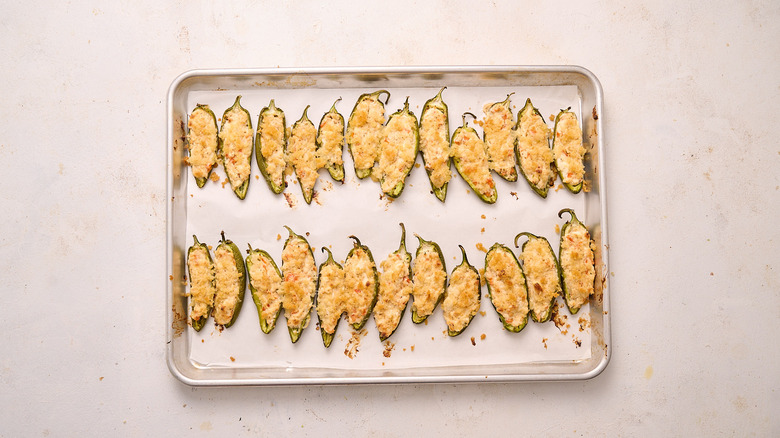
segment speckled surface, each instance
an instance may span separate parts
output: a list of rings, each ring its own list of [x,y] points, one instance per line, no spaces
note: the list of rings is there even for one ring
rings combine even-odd
[[[109,4],[94,2],[15,4],[4,7],[0,54],[7,64],[0,72],[0,157],[7,167],[0,191],[0,263],[3,273],[0,303],[4,316],[0,361],[0,436],[71,436],[79,434],[174,435],[321,435],[325,430],[385,437],[427,431],[434,435],[499,433],[514,425],[541,435],[704,435],[771,436],[780,434],[779,390],[780,268],[775,254],[780,235],[774,219],[780,211],[780,126],[772,121],[780,111],[780,6],[775,2],[716,2],[705,8],[661,0],[634,6],[611,2],[562,6],[553,3],[387,2],[370,8],[361,2],[321,5],[297,2],[235,2],[231,6],[182,1]],[[605,95],[604,123],[609,200],[613,361],[595,380],[573,383],[190,389],[171,376],[164,361],[165,209],[165,99],[169,84],[180,73],[195,68],[414,65],[576,64],[586,67],[600,79]]]

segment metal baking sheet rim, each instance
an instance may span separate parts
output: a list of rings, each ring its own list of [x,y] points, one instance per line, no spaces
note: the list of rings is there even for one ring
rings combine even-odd
[[[166,208],[166,306],[171,311],[166,311],[166,362],[171,374],[183,383],[192,386],[280,386],[303,385],[384,384],[431,383],[458,383],[589,380],[598,376],[607,368],[612,354],[608,275],[609,269],[608,252],[609,248],[605,166],[603,139],[603,92],[600,82],[592,72],[580,66],[444,66],[388,67],[309,68],[216,69],[187,71],[175,78],[169,88],[167,97],[166,162],[167,203]],[[187,375],[180,369],[174,357],[175,340],[182,337],[175,327],[176,317],[174,309],[173,273],[174,261],[173,231],[174,153],[174,116],[173,112],[175,93],[186,79],[201,76],[235,76],[270,75],[304,76],[311,75],[370,75],[459,74],[463,73],[510,74],[543,75],[548,74],[574,74],[582,76],[592,86],[595,93],[594,111],[598,116],[595,120],[597,158],[596,162],[600,213],[600,253],[601,265],[597,282],[601,282],[601,299],[602,325],[598,342],[603,344],[604,352],[596,366],[583,373],[482,374],[401,376],[260,378],[194,378]]]

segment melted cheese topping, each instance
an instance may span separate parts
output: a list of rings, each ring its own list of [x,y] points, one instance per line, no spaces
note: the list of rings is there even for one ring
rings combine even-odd
[[[410,114],[403,113],[392,116],[384,130],[380,147],[379,166],[380,182],[382,191],[388,193],[397,185],[404,182],[406,176],[414,164],[416,158],[417,136],[417,126],[416,119]]]
[[[288,158],[299,180],[304,193],[311,193],[318,178],[316,157],[316,130],[313,124],[308,120],[303,120],[295,125],[291,132],[288,143]]]
[[[388,337],[398,325],[412,293],[412,281],[409,274],[409,263],[403,255],[393,252],[380,264],[382,271],[379,277],[379,294],[377,303],[374,310],[374,317],[378,331],[382,337]]]
[[[248,180],[250,173],[250,159],[252,151],[253,141],[253,136],[248,115],[241,109],[236,107],[226,113],[223,117],[223,125],[218,137],[223,141],[222,146],[223,164],[232,187],[238,187]]]
[[[486,147],[490,168],[504,177],[509,177],[515,167],[514,141],[513,120],[512,112],[503,105],[497,104],[487,104],[483,109],[485,116],[482,126],[483,126]]]
[[[549,246],[543,239],[531,238],[524,246],[520,258],[523,262],[523,268],[526,278],[530,308],[534,315],[540,319],[549,311],[551,300],[559,295],[561,289],[555,257]]]
[[[432,245],[425,245],[415,258],[413,265],[413,308],[419,317],[426,317],[433,313],[435,306],[443,293],[445,292],[445,287],[447,275],[438,253]]]
[[[345,270],[335,263],[330,263],[321,267],[319,274],[319,283],[317,297],[317,312],[321,329],[327,333],[332,334],[335,332],[337,325],[342,313],[346,311],[345,290]]]
[[[205,248],[198,246],[191,251],[188,258],[188,266],[190,281],[190,318],[194,320],[198,320],[202,318],[208,318],[209,311],[213,304],[216,291],[214,284],[215,274],[214,266],[208,257],[208,253]]]
[[[541,116],[531,110],[521,117],[516,131],[517,143],[517,149],[519,156],[519,163],[524,174],[534,187],[542,189],[550,186],[556,177],[552,164],[554,158],[548,142],[551,132]]]
[[[384,121],[384,105],[379,101],[377,96],[370,96],[360,101],[357,105],[353,112],[348,125],[346,137],[347,141],[350,146],[355,168],[360,170],[372,168],[378,156]]]
[[[282,254],[282,269],[283,273],[282,292],[282,302],[288,327],[297,328],[302,326],[310,312],[315,294],[317,275],[316,265],[308,244],[301,237],[295,237],[285,245]]]
[[[255,293],[261,303],[261,312],[262,318],[266,321],[273,321],[279,310],[282,302],[281,297],[282,278],[279,275],[271,262],[261,253],[253,251],[249,257],[250,263],[248,263],[249,268],[248,272],[251,286],[255,289]]]
[[[490,287],[491,299],[498,313],[502,315],[507,324],[513,326],[520,326],[526,318],[529,310],[528,308],[527,293],[522,270],[508,250],[500,248],[491,252],[486,260],[485,277]]]
[[[560,117],[557,124],[553,146],[553,153],[555,157],[555,163],[561,175],[562,181],[567,184],[576,185],[582,181],[584,176],[584,155],[586,150],[582,143],[582,132],[576,117],[573,112],[565,112]]]
[[[472,130],[461,129],[452,141],[451,155],[455,159],[460,171],[470,184],[485,197],[491,197],[495,190],[495,184],[491,175],[484,143]]]
[[[214,313],[214,319],[217,324],[222,325],[228,324],[232,318],[241,293],[240,275],[233,252],[227,245],[219,245],[215,251],[216,283],[216,291]]]
[[[261,143],[260,152],[265,162],[266,171],[273,184],[278,187],[282,186],[284,182],[284,171],[286,166],[284,149],[285,145],[285,130],[283,113],[279,110],[275,111],[266,110],[263,114],[262,124],[258,128]]]
[[[347,258],[344,265],[345,275],[345,286],[347,293],[346,308],[348,320],[350,324],[358,324],[365,318],[370,309],[376,289],[376,281],[374,275],[375,264],[370,258],[366,251],[359,247],[354,250],[351,256]]]
[[[420,149],[423,155],[426,170],[428,171],[430,180],[434,187],[439,188],[443,187],[451,178],[451,172],[449,166],[449,140],[447,134],[447,118],[444,112],[437,108],[430,108],[421,115],[420,128]]]
[[[191,167],[193,176],[197,178],[206,178],[209,174],[212,168],[216,167],[217,161],[217,127],[214,119],[210,113],[204,109],[200,108],[196,108],[192,113],[188,121],[188,142],[189,156],[188,161]]]
[[[480,307],[480,301],[479,297],[480,287],[480,279],[478,274],[466,265],[462,264],[455,268],[451,275],[445,298],[442,304],[443,315],[449,330],[456,332],[463,330],[470,321],[471,317],[477,313]]]
[[[317,168],[338,166],[343,164],[343,159],[342,155],[344,140],[344,127],[342,119],[338,115],[331,113],[327,113],[323,118],[320,124],[317,141],[319,147],[316,152]]]
[[[567,230],[561,243],[560,260],[563,273],[563,278],[566,288],[569,306],[573,308],[579,308],[588,301],[589,296],[593,294],[594,290],[595,275],[594,258],[592,250],[592,243],[589,232],[581,223],[571,223]]]

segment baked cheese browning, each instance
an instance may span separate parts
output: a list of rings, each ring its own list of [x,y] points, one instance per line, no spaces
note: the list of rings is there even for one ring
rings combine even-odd
[[[188,122],[188,128],[187,145],[189,152],[188,162],[191,168],[192,173],[198,183],[199,187],[202,187],[212,171],[217,165],[218,137],[218,129],[216,119],[213,113],[207,105],[197,105],[190,115]]]
[[[346,309],[348,322],[357,329],[361,329],[376,303],[378,291],[378,278],[375,264],[369,251],[357,241],[356,245],[350,252],[344,264],[346,297]]]
[[[358,177],[363,178],[369,175],[378,157],[384,122],[384,106],[379,97],[382,93],[389,95],[388,91],[381,90],[370,94],[363,94],[358,100],[349,119],[346,130],[346,139]]]
[[[299,181],[304,198],[307,203],[311,203],[314,187],[318,177],[316,157],[316,128],[306,115],[309,106],[307,106],[300,120],[293,125],[288,142],[288,159]]]
[[[386,339],[392,334],[399,324],[412,292],[412,285],[410,259],[408,253],[404,254],[397,252],[393,252],[380,265],[382,271],[379,277],[379,296],[374,311],[374,318],[381,340]]]
[[[582,305],[586,303],[594,291],[595,274],[594,255],[591,238],[587,229],[582,223],[573,220],[563,234],[560,249],[560,261],[567,304],[574,314]]]
[[[561,292],[558,264],[554,253],[547,240],[528,234],[529,240],[523,244],[519,259],[523,262],[523,271],[526,278],[530,311],[533,320],[537,322],[544,322],[551,316],[553,302]]]
[[[501,245],[495,244],[488,252],[486,256],[485,277],[488,285],[491,300],[497,312],[506,326],[520,329],[525,326],[529,310],[526,283],[520,266],[511,250]]]
[[[274,322],[280,310],[282,302],[281,296],[282,282],[282,278],[279,274],[275,265],[269,256],[259,251],[251,251],[248,257],[247,266],[250,283],[253,289],[252,291],[256,298],[256,302],[259,302],[259,310],[261,319],[265,321],[270,325]]]
[[[443,315],[448,328],[448,332],[450,336],[455,336],[465,329],[479,310],[481,294],[480,291],[480,278],[477,270],[468,263],[465,257],[465,252],[461,246],[464,257],[464,261],[453,270],[450,277],[442,307]]]
[[[464,119],[464,126],[455,131],[451,144],[451,154],[455,162],[457,170],[470,186],[483,200],[495,202],[495,198],[497,194],[495,183],[490,172],[486,150],[483,142],[472,128],[465,129],[465,116]]]
[[[286,243],[282,252],[282,304],[289,329],[302,329],[307,326],[316,291],[317,269],[310,247],[305,239],[297,235],[292,234]]]
[[[317,302],[316,309],[320,324],[320,329],[329,334],[334,334],[342,314],[345,310],[346,304],[345,273],[343,268],[335,262],[323,264],[320,268],[317,290]]]
[[[414,300],[412,306],[413,318],[417,316],[417,322],[421,322],[432,314],[445,293],[447,276],[446,270],[440,250],[431,242],[425,241],[418,236],[420,243],[413,264],[413,288],[412,292]]]
[[[239,191],[243,190],[244,196],[247,190],[244,184],[248,184],[251,168],[250,163],[253,145],[253,134],[250,117],[247,111],[240,106],[240,96],[238,96],[234,105],[223,114],[222,125],[219,134],[221,145],[221,154],[224,167],[232,188],[243,199]]]
[[[259,116],[257,138],[258,147],[257,156],[258,165],[272,190],[276,193],[280,193],[285,188],[284,173],[286,167],[285,152],[287,141],[286,124],[284,112],[275,106],[275,101],[271,100],[268,107],[263,108]]]
[[[344,177],[343,168],[344,124],[344,119],[335,109],[335,103],[329,112],[325,114],[320,122],[317,137],[317,149],[316,153],[317,169],[326,168],[335,180],[343,182]]]
[[[189,294],[190,298],[190,320],[197,321],[208,318],[213,306],[216,291],[215,284],[215,268],[206,246],[198,244],[196,239],[196,243],[188,253],[188,267],[190,286]]]
[[[490,169],[506,180],[515,181],[517,177],[514,148],[515,140],[513,128],[513,115],[509,107],[511,93],[505,101],[485,105],[483,109],[485,116],[482,124]]]
[[[567,110],[563,110],[556,118],[553,142],[553,152],[555,159],[555,163],[562,181],[568,187],[572,187],[581,186],[584,176],[584,155],[586,150],[582,142],[582,132],[575,114]]]
[[[435,107],[431,107],[427,110],[423,111],[420,121],[420,150],[422,151],[423,159],[431,183],[434,188],[441,188],[451,180],[451,173],[449,165],[450,156],[449,145],[449,138],[448,115],[444,110]]]
[[[234,318],[243,290],[243,285],[241,279],[241,271],[244,267],[238,268],[234,253],[227,245],[221,244],[215,249],[216,287],[216,291],[214,305],[214,319],[216,324],[221,325],[229,325]]]
[[[537,193],[542,191],[545,197],[548,187],[552,186],[556,178],[553,154],[549,144],[551,133],[544,119],[532,105],[529,98],[525,106],[518,114],[518,120],[515,132],[517,141],[516,150],[521,171]]]
[[[417,119],[409,110],[407,97],[403,110],[392,114],[384,128],[380,146],[380,154],[378,160],[378,168],[381,190],[392,197],[397,197],[403,189],[405,178],[411,170],[414,164],[418,150],[419,139]]]

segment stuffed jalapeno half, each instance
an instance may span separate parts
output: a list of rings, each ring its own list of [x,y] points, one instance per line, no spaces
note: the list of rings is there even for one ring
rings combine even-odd
[[[190,289],[188,294],[190,298],[189,314],[191,325],[196,331],[200,331],[204,326],[211,313],[213,306],[216,292],[215,275],[215,267],[207,245],[198,241],[197,237],[193,235],[194,243],[188,250],[187,255],[187,260]]]
[[[204,105],[198,104],[189,116],[188,123],[187,146],[189,154],[187,161],[190,167],[193,176],[199,188],[203,187],[207,181],[212,171],[217,165],[217,156],[219,140],[218,133],[218,127],[216,117],[208,105]]]
[[[431,315],[442,300],[446,289],[447,279],[447,274],[445,260],[438,243],[424,240],[421,236],[415,235],[419,241],[419,245],[416,251],[413,266],[413,301],[411,309],[412,321],[417,324],[422,323]]]
[[[571,193],[579,193],[583,187],[584,175],[584,162],[585,148],[582,141],[582,132],[576,115],[569,108],[559,112],[555,119],[553,134],[553,153],[557,170],[563,184]]]
[[[476,131],[467,125],[466,115],[476,116],[470,113],[463,113],[463,125],[454,131],[450,145],[450,151],[456,170],[478,197],[485,202],[491,204],[497,201],[497,190],[489,168],[488,158],[484,143],[479,137]]]
[[[595,258],[592,241],[588,229],[578,219],[572,209],[564,209],[559,212],[559,218],[565,213],[571,214],[571,219],[562,226],[560,232],[560,245],[559,250],[561,281],[565,302],[570,312],[575,315],[583,305],[588,302],[590,296],[594,293],[595,281]]]
[[[469,264],[464,248],[459,245],[463,259],[461,263],[452,270],[442,304],[443,315],[447,326],[449,336],[457,336],[465,330],[479,310],[481,295],[480,277],[476,268]]]
[[[448,107],[442,98],[442,93],[447,87],[443,87],[436,96],[426,101],[421,112],[419,130],[419,147],[422,154],[424,166],[430,182],[433,193],[440,201],[444,202],[446,197],[448,183],[451,178],[449,132]]]
[[[240,105],[241,96],[237,96],[233,105],[224,112],[219,133],[219,154],[229,182],[235,194],[241,199],[245,199],[249,184],[251,169],[251,159],[253,148],[253,131],[249,112]]]
[[[284,175],[286,164],[285,156],[287,145],[286,119],[283,111],[275,106],[273,98],[267,107],[263,108],[258,117],[255,146],[256,150],[255,155],[258,166],[267,184],[274,194],[279,194],[287,187]]]
[[[214,303],[214,319],[216,324],[225,328],[232,326],[237,319],[243,303],[246,286],[246,274],[243,257],[237,246],[231,241],[225,238],[224,232],[222,232],[222,239],[214,251],[215,257],[215,277],[216,291]]]
[[[419,134],[417,117],[409,110],[408,96],[402,109],[390,115],[383,131],[382,139],[380,143],[380,153],[378,159],[378,168],[380,184],[383,193],[393,198],[399,197],[404,188],[406,178],[413,168],[419,149]]]
[[[370,249],[366,246],[361,244],[360,240],[354,236],[349,237],[355,241],[353,247],[348,254],[344,263],[345,279],[347,320],[355,330],[361,330],[366,323],[377,302],[379,284],[377,270]]]
[[[519,332],[527,325],[529,311],[527,287],[521,267],[514,253],[506,246],[496,243],[488,251],[485,258],[485,265],[484,274],[488,289],[488,295],[505,329],[512,332]]]
[[[380,265],[382,271],[379,275],[379,293],[377,302],[373,313],[375,322],[379,333],[380,341],[384,341],[392,335],[398,327],[406,308],[412,292],[412,271],[411,267],[412,257],[406,248],[405,241],[406,234],[404,226],[401,222],[402,233],[399,248],[390,254]]]
[[[319,124],[316,143],[317,168],[325,168],[334,180],[340,182],[344,183],[344,174],[343,155],[345,122],[343,117],[336,109],[336,103],[342,99],[338,98],[334,103],[328,112],[324,114]]]
[[[304,199],[307,204],[311,203],[314,189],[318,176],[316,158],[316,129],[312,122],[308,119],[307,115],[308,105],[304,110],[300,119],[293,124],[288,141],[288,149],[287,154],[289,162],[295,173],[302,191]]]
[[[345,307],[346,303],[345,274],[344,268],[338,263],[333,258],[332,252],[327,248],[323,246],[322,251],[327,252],[328,256],[327,260],[320,265],[318,273],[316,307],[322,339],[325,347],[329,347],[335,335],[342,314],[346,311]]]
[[[515,149],[520,171],[534,192],[546,199],[549,187],[553,186],[556,176],[553,154],[549,142],[551,132],[540,112],[533,105],[529,97],[522,109],[518,112],[515,133],[516,140]]]
[[[253,300],[257,309],[261,330],[266,334],[271,332],[274,328],[282,309],[282,300],[281,296],[282,282],[281,272],[271,256],[265,250],[253,249],[249,245],[249,253],[246,259],[246,267],[249,278],[249,285]]]
[[[489,168],[508,181],[517,181],[516,160],[514,150],[515,143],[513,125],[514,125],[513,116],[510,106],[510,96],[515,93],[510,93],[504,101],[486,104],[483,108],[485,115],[483,123],[484,140],[488,156]]]
[[[518,247],[518,239],[523,236],[529,237],[527,241],[522,244],[520,258],[528,289],[529,306],[531,318],[536,322],[547,322],[551,317],[555,300],[561,294],[560,277],[560,267],[554,252],[547,239],[526,232],[518,234],[515,238],[515,247]]]
[[[379,147],[384,125],[384,107],[391,94],[385,90],[380,90],[372,93],[362,94],[357,101],[348,120],[345,139],[354,164],[354,168],[358,178],[362,179],[371,175],[373,166],[377,159],[379,152]],[[385,103],[381,99],[381,95],[386,95]]]
[[[311,248],[305,238],[293,232],[289,227],[286,227],[290,235],[285,242],[282,253],[282,303],[291,340],[294,343],[298,341],[303,331],[307,326],[310,320],[310,315],[316,293],[317,273],[317,268]]]

